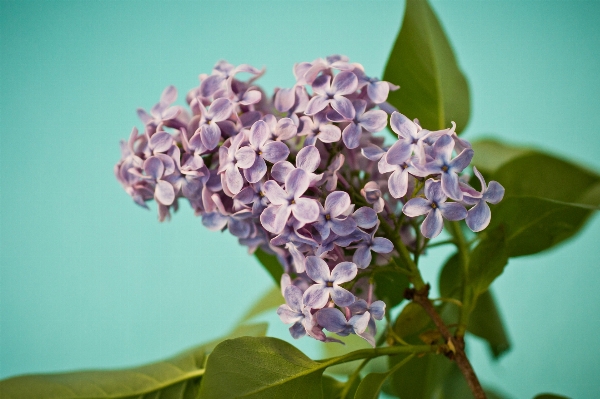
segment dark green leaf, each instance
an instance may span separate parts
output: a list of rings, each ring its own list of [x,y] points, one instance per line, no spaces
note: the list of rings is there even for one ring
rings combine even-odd
[[[342,382],[332,377],[327,375],[323,375],[322,381],[323,393],[323,399],[341,399],[343,391],[346,385],[346,382]],[[349,399],[353,398],[358,387],[361,381],[360,378],[356,378],[349,389],[347,394],[345,398]]]
[[[358,388],[354,397],[356,399],[377,399],[384,383],[389,376],[389,373],[370,373],[362,380]]]
[[[383,79],[401,86],[399,90],[390,93],[387,101],[409,118],[418,118],[423,127],[432,130],[444,129],[451,126],[451,121],[455,121],[462,132],[469,120],[470,104],[468,84],[458,65],[448,40],[436,16],[426,0],[408,0],[402,26],[386,65]]]
[[[502,165],[490,178],[499,182],[505,187],[507,196],[533,196],[568,202],[577,202],[590,187],[600,181],[600,176],[583,168],[552,156],[540,153],[529,153],[515,158]]]
[[[209,357],[206,367],[206,372],[203,378],[200,395],[203,399],[242,398],[284,398],[303,397],[319,399],[323,397],[322,382],[323,364],[312,360],[290,344],[278,339],[265,337],[261,338],[246,337],[225,341],[218,345]]]
[[[452,367],[456,367],[451,361],[442,355],[430,354],[420,357],[415,357],[409,361],[407,365],[401,368],[391,376],[392,387],[397,396],[403,399],[419,399],[435,397],[443,392],[445,378]],[[403,360],[407,356],[389,356],[390,368]]]
[[[280,288],[276,285],[267,292],[257,301],[255,303],[243,317],[241,320],[242,323],[247,321],[260,314],[267,310],[276,308],[284,303]]]
[[[493,296],[489,289],[479,295],[476,305],[469,318],[468,331],[477,336],[487,341],[490,349],[494,357],[497,358],[510,349],[510,343],[500,315]]]
[[[575,234],[583,225],[592,212],[593,207],[561,202],[535,197],[508,197],[492,209],[492,220],[488,229],[494,229],[502,225],[504,229],[509,256],[513,257],[533,254],[552,247]]]
[[[540,394],[535,396],[534,399],[571,399],[565,396],[547,393],[543,393],[545,394]]]
[[[386,303],[388,311],[401,303],[404,299],[404,291],[409,285],[408,277],[403,273],[393,270],[380,271],[376,269],[374,275],[375,285],[375,293],[378,298]]]
[[[428,326],[431,322],[431,320],[423,308],[423,307],[416,303],[412,302],[405,306],[395,322],[394,327],[394,331],[399,337],[404,338],[417,334]]]
[[[503,226],[501,225],[494,229],[487,229],[484,237],[471,253],[469,261],[468,282],[474,291],[476,296],[487,290],[491,283],[503,272],[504,268],[508,262],[508,251],[507,251]]]
[[[483,339],[487,342],[494,357],[498,357],[510,348],[510,344],[508,336],[490,289],[480,294],[469,319],[468,331]],[[460,299],[460,286],[462,278],[462,271],[458,254],[455,254],[448,259],[441,272],[439,281],[440,293],[442,297],[453,298]],[[454,305],[448,305],[448,310],[454,310]]]
[[[511,160],[528,153],[533,153],[533,150],[526,148],[513,146],[491,139],[483,139],[472,142],[472,146],[474,151],[474,156],[472,162],[484,175],[491,175],[503,165]]]
[[[63,398],[108,398],[117,399],[134,398],[141,399],[161,397],[165,399],[174,398],[196,398],[198,393],[203,371],[205,357],[218,343],[212,342],[207,344],[191,349],[171,359],[135,368],[120,370],[89,371],[44,375],[28,375],[11,378],[0,382],[0,396],[4,399],[25,399],[34,398],[39,399],[50,398],[54,399]],[[237,336],[251,334],[264,334],[266,330],[266,323],[252,326],[243,326],[233,332],[231,336]]]
[[[372,348],[365,340],[354,334],[351,334],[345,337],[335,336],[335,338],[344,342],[344,345],[332,344],[322,345],[321,347],[325,358],[332,358],[345,355],[356,350]],[[333,366],[328,368],[327,373],[339,375],[351,375],[362,361],[363,360],[357,360],[355,361],[349,362]]]
[[[258,247],[254,254],[259,261],[269,273],[272,277],[277,285],[278,286],[280,285],[281,277],[283,274],[283,268],[281,264],[275,255],[269,254]]]

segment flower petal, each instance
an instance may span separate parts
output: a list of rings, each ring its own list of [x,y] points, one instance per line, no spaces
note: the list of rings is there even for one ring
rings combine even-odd
[[[332,299],[337,306],[343,307],[348,306],[355,301],[355,297],[352,293],[347,290],[343,288],[335,285],[332,289],[331,294]]]
[[[223,121],[229,118],[229,117],[233,111],[233,104],[226,98],[219,98],[212,103],[208,112],[208,115],[213,122]]]
[[[341,132],[340,128],[334,125],[330,124],[322,124],[319,129],[321,131],[317,134],[317,138],[324,143],[329,143],[338,142],[341,137]]]
[[[382,130],[387,124],[387,115],[384,111],[380,110],[372,110],[365,113],[360,117],[359,121],[360,125],[368,131],[372,133],[378,132]]]
[[[362,131],[362,126],[358,125],[352,122],[345,127],[342,133],[342,139],[344,143],[348,149],[353,149],[358,147],[360,143],[360,138]]]
[[[244,182],[243,178],[237,167],[232,166],[225,171],[225,175],[227,187],[231,193],[235,195],[240,192],[243,187]]]
[[[490,181],[486,192],[484,193],[482,198],[487,202],[494,204],[499,203],[503,198],[505,191],[504,187],[499,183],[495,181]]]
[[[149,145],[153,150],[155,152],[164,152],[169,150],[173,143],[172,136],[166,132],[162,131],[154,134],[150,139]]]
[[[385,314],[385,311],[386,305],[383,301],[379,300],[372,303],[369,309],[371,316],[377,320],[382,320]]]
[[[368,229],[374,227],[377,223],[378,219],[377,214],[372,208],[364,206],[360,208],[354,212],[352,216],[356,222],[358,227],[364,228]]]
[[[357,273],[357,265],[351,262],[341,262],[335,266],[331,273],[331,280],[335,284],[340,284],[351,281],[356,277]],[[342,306],[347,306],[346,304]]]
[[[275,108],[280,112],[287,112],[294,105],[295,99],[295,89],[293,88],[285,89],[281,89],[276,93],[274,101]]]
[[[160,179],[164,172],[164,165],[158,157],[152,156],[145,160],[143,166],[144,172],[149,176],[156,180]]]
[[[358,84],[358,80],[355,74],[349,71],[344,71],[337,74],[334,78],[331,87],[332,94],[343,95],[347,95],[352,93],[356,91]],[[343,115],[345,114],[339,112]]]
[[[467,212],[465,208],[462,204],[455,202],[447,202],[439,204],[439,209],[442,215],[446,220],[455,221],[462,220],[467,216]]]
[[[360,245],[356,250],[353,256],[353,261],[359,268],[364,269],[370,265],[372,258],[372,256],[369,245]]]
[[[345,118],[350,120],[354,119],[355,115],[355,110],[350,100],[340,95],[335,95],[333,99],[331,100],[331,104],[332,108]]]
[[[399,165],[405,163],[410,157],[412,152],[413,146],[409,140],[398,139],[390,148],[385,156],[388,164],[395,165]]]
[[[442,189],[442,184],[439,180],[429,179],[425,183],[425,187],[424,191],[426,196],[429,200],[437,203],[444,202],[447,198]]]
[[[228,217],[223,215],[218,212],[210,212],[212,213],[207,213],[202,216],[202,224],[210,230],[213,231],[220,231],[226,226],[228,221]]]
[[[384,102],[387,98],[389,94],[389,86],[387,82],[377,81],[367,85],[367,93],[369,97],[373,103],[378,104]]]
[[[262,158],[272,163],[276,163],[285,160],[288,156],[290,152],[289,148],[283,142],[277,141],[273,141],[264,145],[262,153]]]
[[[444,172],[441,176],[441,186],[443,190],[443,193],[452,199],[460,202],[463,198],[463,193],[460,189],[458,175],[453,172]],[[444,197],[438,194],[439,198],[443,198]],[[433,201],[438,202],[438,201],[432,199]]]
[[[289,285],[284,292],[284,297],[287,303],[291,309],[301,312],[302,310],[302,296],[303,294],[301,289],[293,285]]]
[[[302,148],[298,153],[296,159],[296,164],[297,168],[300,168],[307,172],[313,173],[318,167],[321,161],[321,158],[318,149],[313,145]]]
[[[491,213],[490,209],[485,200],[480,200],[477,204],[468,211],[466,218],[466,224],[472,231],[477,232],[484,230],[489,224],[491,220]]]
[[[288,200],[288,196],[286,192],[274,181],[268,179],[263,186],[263,190],[265,194],[269,201],[275,205],[287,205],[289,201]]]
[[[342,237],[350,234],[356,230],[357,224],[355,220],[351,217],[347,217],[344,219],[331,219],[330,224],[331,230],[336,234]]]
[[[330,102],[330,100],[325,97],[318,95],[317,95],[310,100],[306,107],[305,114],[308,115],[312,115],[316,114],[324,109]]]
[[[389,239],[381,237],[375,237],[372,242],[371,249],[373,252],[380,253],[390,253],[393,249],[393,245],[391,241]]]
[[[414,217],[426,214],[432,211],[431,201],[420,197],[410,199],[403,207],[402,210],[404,214],[410,217]]]
[[[275,180],[280,183],[284,183],[287,177],[291,171],[295,169],[295,168],[290,162],[286,161],[281,161],[274,164],[271,170],[271,177]]]
[[[317,220],[319,216],[319,209],[318,204],[316,200],[305,198],[298,198],[295,200],[295,204],[291,205],[292,212],[295,218],[299,221],[305,223],[311,223]]]
[[[251,148],[246,146],[239,149],[235,152],[236,166],[239,168],[246,169],[250,167],[255,164],[256,160],[256,152]]]
[[[208,124],[202,125],[201,130],[201,139],[202,143],[207,150],[211,150],[215,148],[218,144],[221,138],[221,131],[219,126],[215,123]]]
[[[169,183],[163,180],[158,180],[155,190],[155,199],[163,205],[168,206],[172,204],[175,198],[175,194],[173,186]]]
[[[402,137],[406,139],[411,139],[417,136],[418,129],[415,123],[399,112],[395,111],[392,115],[390,119],[390,126],[395,133]]]
[[[250,131],[249,140],[252,146],[256,149],[260,149],[268,139],[270,135],[270,131],[268,126],[266,122],[261,119],[253,124]]]
[[[329,213],[332,217],[336,217],[346,211],[351,204],[351,200],[349,194],[345,192],[341,191],[334,191],[328,195],[325,201],[324,209],[326,213]]]
[[[309,185],[309,178],[307,173],[302,169],[297,168],[291,171],[288,175],[285,181],[286,190],[290,197],[298,198],[308,189]]]
[[[326,329],[331,332],[337,333],[342,332],[347,329],[347,323],[346,319],[340,310],[335,308],[325,308],[320,310],[315,314],[318,324]]]
[[[307,289],[304,293],[303,298],[304,305],[309,308],[316,309],[322,308],[327,304],[332,288],[326,286],[322,284],[314,284]]]
[[[277,309],[277,313],[283,323],[287,324],[291,324],[300,321],[304,318],[303,314],[293,309],[287,305],[283,304]]]
[[[260,157],[256,157],[254,162],[251,167],[244,170],[244,176],[249,183],[257,183],[266,174],[267,170],[267,166],[264,160]]]
[[[428,238],[432,238],[436,237],[440,233],[443,228],[443,218],[440,211],[434,208],[427,216],[421,226],[421,231],[424,236]]]
[[[408,174],[407,170],[403,170],[398,167],[390,176],[388,182],[388,189],[391,195],[395,198],[400,198],[406,195],[408,187]]]

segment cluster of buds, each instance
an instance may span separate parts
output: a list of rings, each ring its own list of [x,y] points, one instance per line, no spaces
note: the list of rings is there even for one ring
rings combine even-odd
[[[488,225],[491,217],[489,204],[502,200],[504,189],[496,181],[487,185],[478,170],[472,169],[481,182],[481,191],[474,190],[460,174],[470,163],[474,153],[470,144],[456,135],[455,126],[439,131],[428,131],[398,112],[386,102],[389,91],[399,87],[367,76],[361,64],[351,63],[342,55],[294,65],[296,84],[291,88],[277,90],[271,100],[253,82],[265,72],[248,65],[234,66],[223,61],[217,63],[211,75],[200,75],[200,85],[189,91],[186,99],[190,109],[173,105],[178,93],[174,87],[167,87],[149,114],[141,109],[137,112],[145,127],[141,134],[134,128],[128,141],[121,143],[122,158],[115,167],[116,177],[135,202],[144,207],[153,198],[157,204],[159,221],[169,218],[171,209],[176,210],[180,199],[186,198],[209,230],[227,230],[252,252],[259,248],[277,256],[284,270],[281,287],[286,303],[277,310],[284,323],[292,324],[290,331],[294,339],[306,335],[322,341],[338,341],[325,335],[323,329],[343,336],[355,333],[374,345],[375,321],[384,318],[385,304],[374,297],[369,271],[390,261],[398,245],[417,249],[420,236],[433,239],[441,232],[444,220],[464,220],[473,231],[480,231]],[[391,146],[384,146],[384,138],[374,135],[389,125],[398,138]],[[380,229],[382,222],[395,230],[401,242],[393,243]],[[250,75],[247,81],[238,80],[238,74]],[[420,230],[410,228],[420,222]]]

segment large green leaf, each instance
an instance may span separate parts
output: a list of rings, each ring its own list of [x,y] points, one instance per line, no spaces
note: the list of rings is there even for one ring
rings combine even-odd
[[[399,337],[404,338],[414,335],[420,332],[432,323],[430,318],[421,305],[411,302],[405,306],[400,314],[397,318],[394,324],[394,331]]]
[[[489,348],[496,359],[510,348],[510,342],[501,317],[496,305],[492,292],[489,289],[479,295],[475,306],[469,318],[468,331],[473,334],[487,341]],[[458,254],[454,254],[446,262],[440,274],[439,285],[441,297],[460,299],[462,271]],[[455,305],[448,305],[451,307]]]
[[[284,271],[282,266],[276,256],[268,253],[264,251],[259,247],[254,254],[259,261],[272,277],[277,285],[280,286],[281,277]]]
[[[492,230],[503,225],[509,256],[513,257],[534,254],[554,246],[578,232],[595,208],[588,206],[557,201],[536,197],[523,196],[525,197],[508,197],[492,209],[492,220],[488,229]]]
[[[508,254],[503,225],[493,229],[488,229],[485,236],[471,253],[468,266],[468,283],[473,290],[476,296],[487,290],[491,283],[503,272],[504,268],[508,262]]]
[[[325,367],[323,363],[315,362],[291,345],[279,339],[264,337],[260,338],[248,337],[243,337],[237,339],[225,341],[218,345],[209,357],[200,392],[200,397],[204,399],[245,398],[312,398],[319,399],[323,397],[322,380],[322,374]]]
[[[374,277],[375,283],[375,293],[378,298],[386,303],[388,311],[401,303],[404,299],[404,291],[409,285],[409,278],[404,274],[394,270],[381,270],[375,269]]]
[[[484,175],[491,175],[503,165],[513,159],[528,153],[533,153],[534,151],[530,149],[506,144],[493,139],[481,139],[471,143],[474,151],[474,156],[472,162]]]
[[[104,371],[87,371],[58,374],[36,375],[28,375],[11,378],[0,382],[0,397],[4,399],[45,399],[76,398],[146,399],[159,397],[165,399],[193,399],[197,397],[201,379],[204,373],[204,364],[206,355],[216,346],[218,342],[213,342],[191,349],[171,359],[131,369]],[[266,331],[266,323],[254,325],[243,326],[234,331],[230,336],[237,337],[250,334],[263,335]]]
[[[450,127],[450,122],[455,120],[461,132],[469,121],[470,104],[468,84],[458,65],[448,40],[437,18],[426,0],[407,0],[405,13],[401,28],[385,68],[383,79],[401,86],[399,90],[390,93],[387,101],[409,118],[418,118],[424,128],[434,130]]]
[[[401,368],[391,376],[391,381],[393,390],[401,399],[418,399],[438,397],[443,391],[443,387],[445,378],[450,371],[452,367],[456,367],[451,361],[442,355],[428,354],[421,357],[415,357],[405,366]],[[389,356],[390,368],[391,368],[406,358],[406,356]]]
[[[511,160],[502,165],[490,178],[499,182],[505,187],[507,196],[533,196],[568,202],[578,202],[584,193],[592,186],[600,181],[600,176],[584,168],[546,154],[538,153],[527,153]]]

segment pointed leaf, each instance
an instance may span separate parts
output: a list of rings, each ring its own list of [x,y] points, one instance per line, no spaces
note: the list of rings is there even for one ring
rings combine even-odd
[[[470,104],[468,84],[458,65],[448,40],[436,16],[427,1],[419,0],[408,0],[402,26],[386,65],[383,80],[399,85],[400,89],[389,93],[388,102],[410,118],[418,118],[424,128],[431,130],[437,130],[449,127],[454,120],[462,132],[469,120]]]
[[[254,254],[258,260],[268,272],[274,280],[278,287],[284,271],[283,267],[275,255],[270,254],[266,252],[259,247]]]

